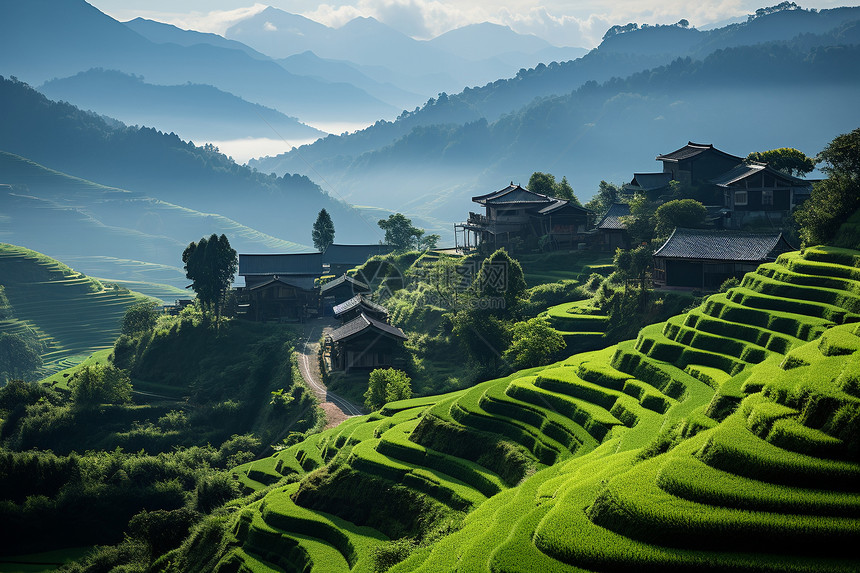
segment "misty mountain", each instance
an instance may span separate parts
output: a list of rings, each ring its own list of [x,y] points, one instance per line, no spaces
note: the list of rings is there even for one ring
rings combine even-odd
[[[144,77],[148,83],[167,85],[191,83],[211,85],[249,101],[270,107],[306,122],[321,121],[370,121],[395,114],[397,109],[372,97],[358,88],[344,83],[331,83],[292,74],[274,62],[253,58],[244,51],[204,43],[184,46],[173,43],[158,44],[150,41],[123,24],[105,15],[82,0],[15,0],[4,5],[4,18],[0,20],[0,74],[14,76],[35,85],[51,79],[66,77],[94,68],[114,69]]]
[[[38,89],[51,99],[66,101],[84,109],[95,110],[130,125],[153,127],[165,132],[174,132],[184,139],[202,142],[214,140],[253,137],[283,138],[288,141],[311,141],[325,134],[273,109],[249,102],[212,86],[192,84],[164,86],[145,83],[143,78],[114,70],[93,69],[68,78],[51,80]]]
[[[270,7],[236,24],[227,30],[226,37],[239,41],[280,60],[309,50],[321,58],[351,62],[364,74],[381,83],[391,83],[404,90],[434,96],[441,91],[460,91],[464,86],[477,85],[516,73],[519,68],[535,66],[547,54],[575,57],[584,53],[581,49],[556,48],[537,37],[518,34],[507,28],[490,24],[480,24],[455,30],[429,41],[415,40],[373,18],[356,18],[339,28],[327,27],[300,16]]]
[[[256,59],[269,61],[269,57],[240,42],[229,40],[217,34],[200,32],[192,30],[185,30],[173,25],[139,17],[122,23],[129,28],[152,42],[159,44],[171,43],[187,47],[200,44],[209,44],[218,47],[242,51]]]
[[[777,30],[782,30],[779,39],[802,51],[822,46],[851,45],[860,42],[860,7],[818,11],[792,11],[789,17],[790,25],[779,26],[785,19],[779,12],[760,16],[747,22],[705,32],[676,25],[639,27],[635,26],[616,27],[608,32],[600,46],[576,61],[554,62],[518,72],[513,78],[494,81],[478,88],[468,88],[459,93],[433,99],[419,111],[402,114],[395,122],[380,122],[360,132],[343,137],[328,137],[300,149],[301,163],[289,154],[252,161],[252,165],[265,172],[301,171],[303,162],[322,165],[329,169],[340,169],[363,154],[392,144],[418,127],[439,124],[460,125],[485,119],[491,123],[539,99],[569,94],[589,82],[603,83],[613,78],[624,78],[641,71],[667,65],[678,57],[706,58],[712,52],[740,42],[740,38],[757,38],[759,32],[774,37]],[[825,33],[798,35],[799,22],[807,22],[811,29],[819,30],[834,26]],[[790,77],[797,77],[793,70],[786,70]],[[706,39],[719,37],[719,42]]]
[[[306,177],[297,175],[276,176],[263,174],[237,164],[210,146],[197,147],[173,134],[165,134],[154,129],[118,126],[66,103],[53,102],[21,82],[0,79],[0,97],[7,115],[0,133],[0,149],[29,159],[52,169],[111,187],[130,190],[171,203],[209,213],[216,213],[281,239],[306,244],[310,241],[310,227],[320,209],[324,207],[330,211],[335,222],[339,240],[365,242],[377,240],[375,230],[361,218],[361,214],[326,194]]]
[[[373,79],[361,71],[358,67],[350,62],[320,58],[310,50],[286,58],[274,60],[292,74],[311,77],[328,82],[343,82],[356,86],[376,98],[399,109],[411,109],[426,102],[427,96],[405,90],[390,82],[381,82]]]
[[[292,252],[311,251],[312,247],[278,239],[223,217],[178,206],[134,192],[104,186],[52,170],[16,155],[0,151],[0,213],[0,236],[4,242],[27,245],[42,252],[89,261],[76,265],[80,271],[110,279],[162,283],[184,288],[188,282],[182,269],[181,254],[189,242],[214,233],[227,234],[233,247],[243,252]]]
[[[510,180],[525,184],[533,170],[567,177],[583,201],[594,194],[601,179],[624,184],[634,172],[660,169],[653,157],[680,147],[689,140],[712,144],[735,155],[781,147],[795,147],[812,156],[833,138],[860,125],[860,111],[855,103],[860,95],[860,48],[853,46],[818,47],[807,51],[781,42],[720,50],[701,60],[686,58],[603,84],[588,82],[570,94],[540,99],[519,111],[490,122],[480,119],[467,122],[416,126],[398,140],[355,155],[349,161],[340,153],[337,162],[320,159],[315,168],[331,182],[337,182],[345,199],[392,208],[393,201],[407,212],[449,221],[465,217],[471,207],[470,196],[504,187]],[[362,147],[372,136],[368,133],[342,138],[329,137],[301,151],[305,160],[315,161],[314,147],[335,149],[339,140],[354,138],[357,147]],[[295,155],[282,156],[277,167],[298,167]],[[403,191],[393,200],[380,191],[394,185]],[[381,131],[381,125],[364,131]]]

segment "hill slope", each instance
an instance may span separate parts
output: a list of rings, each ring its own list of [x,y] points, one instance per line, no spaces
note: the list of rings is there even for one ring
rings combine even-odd
[[[22,325],[32,327],[37,331],[46,350],[43,354],[45,375],[79,362],[97,350],[111,347],[119,334],[121,320],[128,306],[145,298],[141,295],[124,289],[107,288],[96,280],[74,271],[62,263],[32,250],[0,242],[0,281],[15,313],[15,321],[0,321],[0,331],[13,331]]]
[[[390,571],[571,571],[663,570],[854,571],[860,564],[852,548],[860,537],[860,377],[860,252],[818,247],[787,254],[747,275],[741,285],[668,322],[645,328],[636,339],[452,394],[389,404],[378,413],[351,420],[270,457],[245,466],[240,477],[248,488],[259,489],[288,475],[301,481],[269,489],[265,496],[237,512],[222,549],[173,553],[172,569],[196,570],[191,559],[231,567],[301,569],[325,564],[327,571],[365,571],[404,559]],[[415,537],[419,545],[385,540]]]

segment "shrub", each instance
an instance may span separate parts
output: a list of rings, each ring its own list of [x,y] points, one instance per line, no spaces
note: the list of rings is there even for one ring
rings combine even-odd
[[[367,391],[364,396],[367,409],[376,410],[388,402],[412,398],[411,378],[404,372],[393,368],[386,369],[375,369],[370,373]]]
[[[69,382],[75,406],[83,409],[92,408],[104,404],[118,404],[130,402],[132,386],[127,373],[110,365],[104,365],[98,364],[85,366],[76,372]]]

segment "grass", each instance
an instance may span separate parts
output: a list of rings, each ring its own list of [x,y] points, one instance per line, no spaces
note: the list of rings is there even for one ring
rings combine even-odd
[[[460,525],[430,544],[417,547],[389,571],[397,573],[423,572],[643,570],[648,571],[855,571],[860,565],[853,548],[860,535],[860,443],[860,331],[849,308],[852,269],[860,268],[860,254],[814,248],[801,255],[787,255],[730,293],[712,296],[699,307],[669,321],[643,329],[637,341],[626,341],[602,350],[576,354],[559,363],[486,382],[453,394],[392,404],[378,412],[324,433],[316,443],[324,463],[347,459],[366,475],[387,479],[442,500],[470,502],[470,511]],[[501,452],[517,452],[526,469],[513,480],[502,476]],[[836,287],[841,292],[809,297],[804,289]],[[277,455],[283,459],[303,447],[296,446]]]

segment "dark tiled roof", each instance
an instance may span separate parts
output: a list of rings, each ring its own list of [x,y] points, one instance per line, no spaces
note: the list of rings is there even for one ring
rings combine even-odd
[[[711,144],[700,144],[689,142],[687,145],[671,153],[657,156],[656,160],[663,161],[675,162],[695,157],[709,151],[728,157],[736,158],[739,163],[744,159],[721,151],[717,149]]]
[[[755,163],[747,164],[741,163],[736,167],[714,179],[710,183],[723,187],[727,187],[746,178],[764,171],[774,177],[783,180],[788,186],[810,186],[809,182],[776,170],[762,163]]]
[[[283,278],[276,276],[269,280],[255,285],[249,288],[248,290],[255,290],[267,287],[273,284],[278,283],[308,291],[312,291],[314,287],[314,277],[289,277]]]
[[[321,253],[296,253],[294,254],[239,254],[239,267],[238,274],[243,276],[252,275],[285,275],[298,274],[319,276],[322,272],[322,266],[323,262]]]
[[[484,205],[530,204],[534,205],[547,204],[551,203],[553,199],[542,194],[532,192],[518,185],[511,185],[499,191],[472,198],[472,201]]]
[[[348,275],[344,274],[339,277],[328,282],[321,287],[321,294],[338,287],[346,283],[351,285],[354,288],[361,289],[368,293],[370,289],[368,285]]]
[[[353,245],[331,244],[323,254],[323,262],[329,264],[348,264],[359,265],[363,263],[371,256],[388,254],[393,251],[393,247],[389,245],[376,244],[358,245]]]
[[[609,209],[597,226],[597,229],[612,230],[621,230],[626,229],[626,225],[621,221],[621,217],[625,217],[630,215],[630,209],[628,204],[624,203],[614,203]]]
[[[794,249],[779,232],[765,233],[750,233],[734,230],[710,230],[677,228],[665,243],[654,253],[654,257],[672,258],[759,262],[775,259],[777,255]]]
[[[663,188],[669,185],[672,178],[672,173],[635,173],[631,185],[639,187],[645,191],[649,191]]]
[[[539,210],[537,214],[545,215],[559,212],[568,209],[574,210],[583,213],[587,213],[591,211],[585,208],[574,204],[567,200],[557,199],[553,199],[553,202],[549,205]]]
[[[383,335],[406,340],[407,336],[399,328],[374,319],[369,317],[364,314],[362,314],[329,334],[330,341],[337,342],[347,340],[352,337],[367,330],[374,330]]]
[[[388,310],[384,307],[373,302],[368,299],[361,294],[358,294],[350,299],[340,304],[333,307],[333,313],[335,316],[339,316],[354,309],[359,306],[372,311],[387,314]]]

